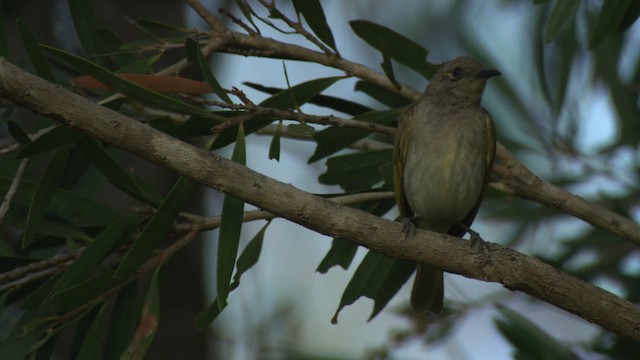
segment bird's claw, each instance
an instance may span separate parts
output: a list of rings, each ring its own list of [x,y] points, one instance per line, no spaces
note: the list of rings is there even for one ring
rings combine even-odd
[[[415,218],[411,217],[413,218],[403,218],[401,222],[403,226],[402,231],[405,235],[405,239],[407,239],[410,235],[412,236],[416,234],[416,226],[414,222]]]

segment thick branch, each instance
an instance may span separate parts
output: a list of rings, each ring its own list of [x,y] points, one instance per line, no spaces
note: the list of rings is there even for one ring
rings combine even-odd
[[[8,100],[140,156],[210,187],[232,195],[265,210],[323,234],[346,238],[366,247],[390,256],[430,264],[450,272],[486,281],[500,282],[510,289],[522,291],[568,311],[618,334],[640,340],[640,311],[631,303],[595,286],[567,274],[534,258],[495,244],[488,244],[486,251],[480,254],[471,249],[467,241],[441,234],[420,230],[417,235],[406,239],[402,235],[401,224],[380,218],[362,211],[343,206],[267,177],[231,161],[178,140],[116,112],[93,103],[57,85],[51,84],[12,65],[0,57],[0,97]]]

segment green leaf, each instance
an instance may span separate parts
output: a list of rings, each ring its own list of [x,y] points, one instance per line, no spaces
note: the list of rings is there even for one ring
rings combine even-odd
[[[219,234],[218,250],[217,255],[217,302],[220,309],[225,307],[230,289],[230,283],[236,260],[241,232],[244,209],[244,202],[228,194],[225,194],[223,204]],[[246,165],[246,149],[243,125],[239,126],[238,135],[232,156],[232,160],[242,165]]]
[[[133,360],[144,359],[146,354],[152,343],[158,328],[159,322],[160,303],[159,294],[159,280],[161,267],[158,267],[154,273],[145,294],[142,313],[136,333],[128,347],[125,350],[120,358],[122,360]]]
[[[79,132],[63,126],[56,126],[51,129],[34,140],[19,151],[16,155],[17,159],[32,157],[38,154],[55,149],[70,143],[85,136],[85,135]]]
[[[316,271],[323,274],[327,273],[332,266],[339,266],[346,270],[350,265],[358,249],[358,244],[343,238],[337,237],[333,239],[331,248],[317,267]]]
[[[327,160],[327,171],[319,176],[319,182],[330,185],[340,185],[344,190],[351,191],[368,189],[383,180],[379,172],[379,167],[384,164],[392,161],[392,149],[383,149],[356,153],[332,157]]]
[[[190,31],[183,27],[165,23],[161,22],[151,19],[138,19],[138,24],[145,27],[155,28],[167,31],[179,33],[184,33]]]
[[[260,34],[260,31],[253,20],[253,16],[251,15],[255,15],[255,13],[251,7],[243,0],[235,0],[236,5],[238,6],[245,18],[253,27],[253,28],[256,32],[256,33]]]
[[[131,175],[121,168],[117,161],[113,157],[98,140],[93,139],[86,137],[76,140],[76,145],[101,173],[105,175],[111,183],[121,190],[135,198],[143,202],[156,207],[161,201],[160,195],[152,190],[149,186],[143,188],[135,181]]]
[[[625,14],[632,4],[633,0],[605,0],[603,4],[589,39],[589,49],[593,49],[599,45],[605,37],[615,31],[619,30],[625,19]]]
[[[106,322],[105,311],[105,305],[103,304],[96,313],[92,321],[86,334],[77,334],[78,337],[84,335],[84,339],[75,358],[81,360],[91,360],[96,359],[97,354],[102,354],[104,350],[103,345],[103,339],[105,335]]]
[[[12,120],[7,121],[7,127],[10,134],[16,141],[22,145],[26,145],[32,142],[28,134],[21,128],[19,124]]]
[[[115,273],[115,277],[121,281],[124,281],[133,276],[138,269],[149,257],[156,248],[160,241],[165,238],[168,232],[173,225],[183,205],[187,200],[189,194],[194,187],[195,183],[189,179],[181,176],[177,181],[156,212],[151,218],[141,233],[127,252],[124,257]]]
[[[640,15],[640,1],[633,1],[627,10],[620,25],[618,30],[621,32],[625,31],[634,24]]]
[[[49,310],[57,312],[63,312],[72,310],[84,304],[111,289],[119,284],[118,280],[114,278],[114,272],[106,272],[84,281],[76,285],[55,293],[51,296],[47,305]]]
[[[554,40],[567,24],[572,24],[574,16],[580,4],[580,0],[556,0],[553,8],[547,20],[544,31],[544,43],[549,43]]]
[[[64,172],[67,160],[71,147],[67,146],[55,151],[48,164],[33,196],[30,206],[22,242],[22,247],[25,248],[32,244],[36,238],[35,236],[38,231],[46,213],[53,196],[55,190]]]
[[[24,47],[31,63],[34,67],[36,74],[40,77],[52,82],[55,82],[55,78],[52,72],[48,62],[45,58],[37,42],[29,30],[21,20],[17,20],[17,25]]]
[[[7,59],[11,59],[8,44],[7,29],[5,21],[8,17],[5,17],[4,6],[0,6],[0,56],[1,56]]]
[[[304,17],[309,26],[322,42],[330,46],[333,50],[337,52],[335,41],[330,28],[328,24],[322,7],[319,0],[293,0],[294,7],[297,13],[301,13]]]
[[[95,22],[94,3],[90,0],[67,0],[68,4],[76,32],[81,45],[86,53],[90,55],[94,55],[97,54],[97,47],[95,44],[94,34]]]
[[[357,103],[340,98],[324,95],[317,95],[308,101],[308,103],[319,106],[328,108],[345,113],[346,114],[354,116],[367,112],[372,111],[372,109]],[[243,85],[246,85],[256,90],[270,94],[275,94],[284,90],[281,88],[264,86],[256,83],[248,82],[243,82]]]
[[[428,50],[421,45],[386,27],[374,23],[366,20],[354,20],[349,23],[353,31],[363,40],[373,47],[402,64],[417,72],[428,79],[436,72],[437,66],[426,61]]]
[[[238,258],[236,265],[236,273],[233,281],[229,287],[229,291],[233,291],[239,286],[240,282],[241,276],[258,262],[262,247],[265,232],[270,223],[268,221],[246,246],[241,254]],[[196,322],[196,326],[201,330],[206,328],[219,315],[226,305],[220,308],[216,298],[207,309],[197,315]]]
[[[183,114],[194,115],[217,120],[224,120],[212,112],[183,102],[147,89],[120,77],[116,74],[97,64],[88,60],[65,51],[45,45],[40,45],[46,50],[57,57],[67,62],[81,72],[92,76],[113,90],[118,91],[130,97],[158,108]]]
[[[308,162],[311,163],[335,153],[370,135],[370,131],[358,129],[348,128],[337,126],[332,126],[316,133],[312,136],[316,140],[317,146],[315,152],[310,158]],[[403,109],[394,109],[386,111],[374,111],[357,116],[353,119],[378,124],[387,125],[395,122],[399,115],[402,113]]]
[[[138,289],[138,281],[133,281],[118,292],[111,314],[111,318],[106,339],[104,360],[118,360],[133,338],[136,330],[136,324],[134,320],[139,319],[141,315],[141,305],[142,299],[137,297]]]
[[[355,90],[357,91],[361,91],[385,105],[391,108],[401,108],[410,105],[412,101],[398,94],[387,89],[371,83],[362,80],[357,82],[356,81]]]
[[[270,144],[269,153],[269,160],[274,159],[279,162],[280,156],[280,146],[281,148],[280,141],[283,122],[280,120],[277,125],[276,132],[274,135]]]
[[[27,359],[29,354],[32,350],[33,345],[45,336],[48,326],[46,323],[42,322],[37,326],[32,327],[27,331],[27,326],[35,320],[38,315],[36,311],[27,311],[22,313],[19,319],[11,329],[7,336],[3,338],[0,344],[0,359]]]
[[[259,105],[263,107],[270,107],[284,110],[294,108],[301,106],[313,99],[330,86],[339,80],[346,78],[344,77],[330,77],[311,80],[294,86],[289,89],[283,90],[263,101]],[[214,145],[214,149],[218,149],[230,144],[236,140],[238,131],[238,127],[231,127],[220,133]],[[276,120],[280,120],[273,117],[266,117],[252,120],[244,125],[245,134],[248,135],[270,124]],[[292,93],[296,100],[293,101]]]
[[[499,305],[498,309],[502,318],[493,319],[496,326],[509,342],[517,349],[515,358],[524,359],[551,359],[555,360],[570,359],[575,359],[576,355],[570,350],[528,319],[508,308]]]
[[[410,261],[395,259],[393,265],[384,278],[380,287],[375,293],[373,300],[374,300],[374,307],[368,321],[370,321],[382,311],[393,297],[407,281],[414,272],[416,268],[416,264]]]
[[[97,45],[98,54],[108,54],[109,58],[113,60],[118,68],[133,66],[139,61],[136,56],[132,54],[124,52],[120,50],[123,45],[122,41],[115,33],[108,29],[99,28],[94,31],[95,44]],[[149,70],[148,65],[145,69]],[[142,61],[148,60],[146,58]]]
[[[134,217],[122,217],[122,218],[106,227],[95,239],[92,243],[87,246],[80,256],[63,274],[52,291],[52,294],[62,291],[75,286],[93,272],[93,268],[119,244],[127,239],[140,221],[140,218]]]
[[[188,55],[191,61],[197,62],[204,77],[204,78],[218,97],[226,103],[231,104],[232,102],[226,92],[221,86],[211,71],[210,66],[207,60],[204,56],[201,50],[199,43],[192,39],[188,37],[185,43]]]
[[[352,304],[363,295],[374,300],[381,286],[383,281],[392,269],[396,260],[373,251],[369,251],[356,270],[352,278],[345,289],[341,298],[339,306],[332,320],[332,323],[337,323],[339,313],[344,307]]]

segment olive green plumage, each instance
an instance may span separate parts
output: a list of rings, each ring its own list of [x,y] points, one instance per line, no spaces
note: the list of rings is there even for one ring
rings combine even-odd
[[[480,62],[468,57],[461,57],[442,65],[432,78],[420,99],[408,107],[399,120],[399,129],[394,146],[394,186],[401,217],[410,219],[419,228],[462,237],[466,231],[458,223],[469,228],[479,208],[483,192],[492,168],[496,145],[494,125],[490,114],[479,105],[487,78],[501,74],[495,70],[487,70]],[[417,313],[439,312],[443,305],[444,288],[442,270],[423,264],[419,264],[411,296],[411,304]]]

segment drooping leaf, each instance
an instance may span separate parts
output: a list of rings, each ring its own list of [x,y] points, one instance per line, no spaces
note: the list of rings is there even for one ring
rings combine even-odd
[[[179,33],[185,33],[189,30],[183,27],[171,24],[160,22],[156,20],[150,19],[143,19],[138,20],[138,24],[142,26],[151,28],[155,28],[167,31]]]
[[[48,62],[45,58],[37,42],[29,30],[21,20],[17,20],[17,25],[24,47],[31,63],[34,67],[36,74],[40,77],[52,82],[55,82],[55,78],[52,72]]]
[[[410,100],[398,94],[376,85],[365,81],[360,81],[356,82],[355,89],[357,91],[361,91],[375,99],[391,108],[401,108],[407,106],[412,102]]]
[[[61,312],[69,311],[87,303],[90,300],[104,293],[120,283],[114,277],[113,272],[106,272],[84,281],[76,285],[57,292],[52,294],[47,304],[50,311]]]
[[[142,312],[135,335],[129,345],[122,354],[120,360],[135,360],[144,359],[146,354],[152,343],[159,325],[159,313],[160,309],[159,282],[161,267],[158,267],[154,273],[145,294]]]
[[[580,4],[580,0],[556,0],[553,8],[547,20],[544,31],[544,42],[549,43],[553,41],[564,28],[567,24],[571,24],[575,14]]]
[[[7,128],[10,134],[16,141],[22,145],[26,145],[32,142],[29,136],[22,128],[19,124],[12,120],[7,121]]]
[[[102,354],[104,350],[103,345],[103,339],[105,335],[106,322],[105,309],[106,304],[102,304],[99,308],[93,318],[86,334],[77,334],[77,337],[83,336],[83,340],[75,359],[84,360],[91,360],[96,359],[96,354]]]
[[[520,314],[506,307],[500,306],[498,309],[501,316],[493,320],[496,326],[509,342],[517,349],[515,358],[526,359],[574,359],[578,357],[568,348],[559,342],[535,324]]]
[[[249,5],[243,0],[235,0],[235,2],[238,7],[241,11],[247,21],[252,25],[253,29],[256,33],[260,34],[260,31],[253,20],[253,17],[255,14]]]
[[[328,108],[345,113],[346,114],[354,116],[362,114],[366,112],[372,111],[372,109],[366,106],[341,98],[325,95],[317,95],[308,101],[308,103],[319,106]],[[244,82],[242,83],[256,90],[270,94],[275,94],[284,90],[281,88],[264,86],[256,83],[248,82]]]
[[[152,190],[152,188],[139,186],[132,176],[120,167],[118,163],[113,157],[98,140],[85,137],[76,141],[76,145],[101,173],[105,175],[110,182],[118,188],[131,196],[152,206],[157,206],[161,200],[160,195]]]
[[[385,52],[388,56],[417,72],[427,79],[431,78],[437,67],[426,60],[428,54],[428,50],[419,44],[388,28],[366,20],[354,20],[349,23],[354,32],[367,43],[381,52]]]
[[[12,58],[10,56],[8,44],[7,29],[5,21],[8,18],[5,18],[4,7],[0,6],[0,56],[8,59]]]
[[[268,221],[249,242],[243,250],[236,263],[236,273],[233,281],[229,287],[229,291],[233,291],[239,286],[240,282],[241,276],[258,262],[262,247],[265,232],[270,223]],[[205,329],[221,312],[224,308],[220,308],[216,298],[207,309],[197,315],[196,322],[196,326],[200,329]]]
[[[94,36],[95,22],[94,2],[90,0],[67,0],[76,33],[83,49],[89,55],[93,55],[97,54],[97,47]]]
[[[32,157],[36,155],[62,146],[70,143],[86,135],[79,132],[63,126],[56,126],[51,129],[34,140],[19,151],[16,155],[17,159]]]
[[[599,45],[606,36],[619,30],[625,19],[625,14],[632,4],[633,0],[604,0],[595,24],[590,35],[589,42],[589,48],[593,49]]]
[[[339,266],[346,270],[350,265],[358,249],[358,244],[343,238],[338,237],[333,239],[331,248],[317,267],[316,271],[323,274],[327,273],[332,266]]]
[[[195,184],[193,181],[184,177],[180,177],[162,203],[123,258],[115,273],[115,277],[121,281],[124,281],[134,275],[138,269],[150,256],[162,239],[163,240],[174,223],[183,205],[187,200],[189,195]]]
[[[217,302],[220,310],[225,307],[230,289],[230,283],[233,271],[235,266],[242,226],[242,221],[244,210],[244,202],[226,193],[223,202],[219,235],[217,257]],[[239,127],[238,135],[232,155],[232,160],[242,165],[246,165],[246,147],[243,126],[242,123]]]
[[[293,0],[294,7],[297,13],[302,14],[310,27],[320,40],[337,52],[335,41],[330,28],[328,24],[321,4],[319,0]]]
[[[67,160],[71,147],[67,146],[55,151],[48,164],[32,198],[29,208],[29,212],[22,241],[22,247],[25,248],[32,244],[36,239],[36,234],[39,230],[41,224],[48,209],[54,193],[63,174]]]
[[[415,270],[416,266],[414,262],[398,259],[394,259],[393,265],[384,278],[380,287],[375,293],[373,300],[374,300],[374,307],[368,321],[370,321],[382,311],[393,297],[408,280]]]
[[[202,52],[199,43],[192,39],[188,38],[185,43],[190,60],[198,63],[201,71],[205,79],[212,89],[220,99],[226,103],[233,103],[229,97],[226,92],[219,83],[211,71],[210,66]]]
[[[365,130],[336,126],[332,126],[321,131],[316,132],[312,137],[316,140],[317,146],[315,152],[309,159],[309,163],[311,163],[335,153],[351,145],[357,141],[371,135],[371,132]],[[393,123],[398,117],[402,113],[402,109],[394,109],[386,111],[376,111],[363,114],[353,119],[377,124],[386,125]]]
[[[270,144],[269,153],[269,158],[270,160],[274,159],[279,162],[280,156],[280,141],[283,122],[282,123],[282,120],[277,123],[276,132],[274,135]]]
[[[132,98],[151,105],[161,109],[172,111],[183,114],[195,115],[218,120],[222,120],[211,112],[175,99],[147,89],[123,78],[101,66],[95,63],[65,51],[45,45],[40,46],[52,54],[70,64],[81,72],[92,76],[112,89],[120,92]]]
[[[113,308],[106,339],[104,360],[119,360],[120,356],[131,342],[134,336],[137,325],[135,320],[140,318],[141,314],[141,306],[142,298],[138,299],[138,281],[133,281],[118,292]]]
[[[383,180],[379,172],[379,167],[384,164],[391,162],[392,153],[392,149],[382,149],[337,156],[327,159],[327,171],[319,176],[320,183],[331,185],[339,185],[347,191],[352,191],[368,189]]]

